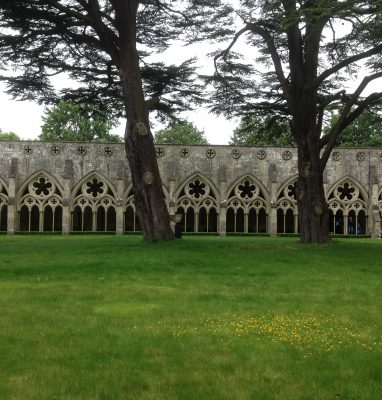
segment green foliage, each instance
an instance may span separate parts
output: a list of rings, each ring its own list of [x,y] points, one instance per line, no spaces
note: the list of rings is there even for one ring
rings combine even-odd
[[[175,123],[170,124],[166,129],[159,130],[155,135],[155,142],[158,144],[208,144],[204,131],[200,130],[196,127],[190,122],[186,121]]]
[[[294,146],[295,142],[291,133],[289,123],[287,120],[276,117],[269,118],[261,116],[257,116],[253,114],[242,116],[239,127],[235,129],[232,137],[230,143],[232,145],[263,146]]]
[[[303,246],[294,238],[257,238],[185,237],[181,240],[147,245],[137,236],[57,236],[0,236],[0,295],[1,317],[0,346],[0,399],[40,400],[65,399],[81,400],[96,399],[132,400],[137,399],[227,400],[314,399],[379,399],[382,388],[381,330],[382,320],[380,309],[382,294],[380,288],[382,247],[377,240],[355,239],[338,240],[329,246]]]
[[[42,126],[42,132],[39,136],[40,140],[54,141],[58,140],[69,141],[95,141],[122,142],[122,138],[117,135],[110,134],[110,130],[117,125],[118,121],[110,110],[99,110],[94,105],[86,103],[72,104],[67,102],[61,101],[57,106],[45,109],[45,114],[42,118],[44,122]]]
[[[0,141],[15,141],[20,140],[20,137],[15,133],[11,131],[7,132],[3,132],[0,128]]]
[[[354,147],[358,146],[377,147],[382,147],[382,116],[380,112],[364,111],[353,123],[346,127],[338,138],[336,144],[338,146]],[[333,113],[331,117],[329,124],[330,128],[337,123],[339,117],[337,113]],[[326,127],[324,131],[328,131],[328,127]]]
[[[195,59],[191,58],[176,65],[155,61],[155,53],[162,53],[176,40],[189,34],[195,37],[198,31],[193,26],[211,26],[212,22],[207,17],[220,1],[216,0],[209,2],[204,0],[176,1],[161,0],[144,2],[136,2],[134,6],[124,8],[120,2],[99,0],[87,1],[52,0],[40,0],[36,2],[25,0],[2,0],[0,4],[0,70],[12,69],[13,73],[0,74],[0,79],[7,83],[7,92],[17,99],[36,101],[49,104],[54,103],[59,99],[72,102],[79,102],[89,98],[101,105],[108,104],[119,117],[123,117],[125,108],[120,71],[120,53],[125,46],[125,26],[135,13],[133,10],[137,7],[136,28],[132,30],[139,45],[140,75],[136,84],[141,85],[141,77],[148,108],[162,121],[178,111],[190,110],[201,102],[203,87],[196,78]],[[65,74],[78,83],[78,85],[69,85],[57,93],[51,81],[52,71]],[[134,57],[130,53],[125,61],[133,61]]]

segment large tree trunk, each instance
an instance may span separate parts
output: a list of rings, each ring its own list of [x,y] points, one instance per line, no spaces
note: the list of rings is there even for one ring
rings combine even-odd
[[[163,192],[152,134],[150,130],[149,117],[143,93],[138,54],[136,47],[136,14],[138,2],[134,0],[117,0],[118,6],[116,11],[119,16],[118,20],[120,58],[120,69],[127,119],[125,134],[125,148],[130,167],[132,179],[135,205],[145,241],[166,240],[173,238],[173,234]]]
[[[298,170],[299,176],[296,189],[299,217],[300,234],[302,243],[327,243],[329,240],[329,232],[328,227],[329,217],[329,213],[324,191],[323,180],[323,175],[320,166],[320,153],[318,148],[318,144],[313,141],[309,142],[310,137],[305,145],[300,145],[298,149]]]

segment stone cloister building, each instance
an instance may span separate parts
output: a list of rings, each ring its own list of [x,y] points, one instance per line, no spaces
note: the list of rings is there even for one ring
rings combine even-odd
[[[136,216],[129,168],[125,156],[123,144],[108,143],[28,142],[6,142],[0,142],[0,231],[9,233],[39,231],[70,233],[76,231],[110,231],[119,234],[140,230],[139,221]],[[228,233],[298,233],[298,213],[295,197],[295,184],[297,177],[297,152],[295,148],[270,148],[254,147],[159,145],[156,149],[166,202],[171,216],[182,215],[181,223],[184,232],[215,232],[221,235]],[[382,187],[382,149],[356,148],[338,148],[333,151],[324,174],[324,184],[330,211],[330,232],[337,234],[366,234],[375,237],[381,237]]]

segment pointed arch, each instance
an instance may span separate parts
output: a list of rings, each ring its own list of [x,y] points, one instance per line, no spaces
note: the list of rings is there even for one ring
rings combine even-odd
[[[191,181],[195,179],[199,178],[204,182],[209,185],[210,188],[216,201],[219,202],[221,197],[218,189],[214,183],[207,177],[202,173],[198,172],[196,172],[191,175],[190,175],[180,183],[174,193],[174,199],[178,199],[180,194],[186,185]]]
[[[26,178],[24,180],[19,187],[17,191],[16,197],[19,199],[23,194],[30,182],[36,179],[40,176],[42,176],[48,178],[57,188],[61,197],[64,190],[63,187],[59,181],[51,174],[45,170],[41,170],[37,171],[30,175]]]
[[[181,224],[184,232],[217,232],[218,226],[220,194],[213,182],[203,174],[196,172],[182,181],[175,191],[174,196],[176,213],[181,217]]]
[[[227,191],[227,202],[226,211],[227,209],[226,228],[227,232],[262,233],[267,231],[269,208],[269,195],[268,191],[265,187],[256,177],[251,174],[244,174],[231,183]]]
[[[49,231],[51,232],[62,231],[63,187],[56,178],[45,170],[39,170],[27,177],[20,186],[17,192],[17,206],[18,218],[20,230],[29,231]]]
[[[341,178],[337,180],[334,184],[331,185],[327,192],[327,200],[329,200],[330,196],[335,189],[342,184],[349,182],[353,185],[357,187],[363,199],[363,200],[367,202],[368,197],[368,193],[367,191],[359,181],[355,178],[349,175],[346,175]]]
[[[79,180],[72,190],[71,196],[72,200],[71,205],[71,222],[72,230],[77,231],[116,231],[116,206],[117,192],[113,183],[104,175],[95,171],[91,171]]]
[[[277,233],[298,233],[299,229],[298,224],[298,211],[296,195],[296,185],[298,176],[297,174],[290,177],[283,182],[279,187],[277,191],[277,201],[276,205],[277,209]]]
[[[116,200],[117,196],[117,191],[114,184],[104,175],[98,172],[93,170],[81,178],[74,186],[71,193],[71,198],[72,200],[76,197],[78,192],[81,188],[82,185],[94,177],[95,178],[106,183],[111,192],[111,196],[115,198]]]
[[[279,197],[282,192],[287,186],[292,184],[298,180],[298,174],[295,174],[287,179],[282,183],[280,185],[277,190],[277,198],[279,198]]]
[[[251,174],[245,174],[240,177],[236,179],[232,182],[228,188],[227,193],[227,198],[230,198],[230,193],[234,190],[235,186],[246,179],[249,179],[253,181],[259,187],[261,192],[262,192],[263,196],[262,196],[268,205],[269,203],[269,193],[265,186],[264,186],[260,180],[253,175]]]
[[[346,175],[336,181],[330,188],[327,193],[327,199],[330,215],[329,214],[330,231],[336,234],[361,234],[365,233],[367,228],[368,210],[367,206],[368,198],[368,194],[361,183],[356,179],[349,175]]]

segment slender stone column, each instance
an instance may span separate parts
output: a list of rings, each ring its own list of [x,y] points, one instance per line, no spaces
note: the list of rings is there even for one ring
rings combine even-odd
[[[220,206],[218,212],[218,220],[219,224],[218,227],[218,231],[220,236],[226,236],[226,209],[227,203],[226,182],[225,180],[220,182]]]
[[[73,160],[65,160],[64,175],[63,173],[64,181],[63,203],[62,222],[62,234],[65,235],[69,234],[71,227],[71,195],[73,180]]]
[[[117,188],[116,211],[116,235],[122,235],[124,232],[124,194],[125,190],[124,171],[124,166],[122,162],[118,163],[117,178]]]
[[[269,199],[270,205],[269,203],[268,226],[268,233],[273,237],[277,236],[277,172],[275,164],[271,164],[268,171],[270,187]]]
[[[9,172],[8,191],[8,195],[7,218],[7,234],[11,235],[15,233],[18,229],[17,209],[16,198],[16,183],[18,172],[18,158],[12,158]]]

